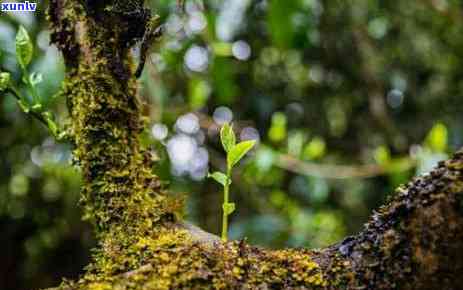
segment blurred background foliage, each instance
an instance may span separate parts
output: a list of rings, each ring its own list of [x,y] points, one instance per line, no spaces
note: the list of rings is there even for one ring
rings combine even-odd
[[[149,2],[166,23],[166,36],[155,44],[141,80],[141,93],[149,105],[144,110],[149,120],[149,127],[143,137],[143,143],[157,152],[159,160],[155,170],[162,179],[169,182],[173,192],[187,194],[186,218],[213,233],[220,233],[221,197],[219,186],[206,178],[208,171],[223,169],[225,162],[217,131],[224,122],[232,122],[240,140],[257,139],[259,144],[234,173],[231,197],[238,209],[231,217],[231,239],[247,238],[251,243],[268,247],[322,247],[360,230],[373,209],[385,201],[394,188],[417,174],[425,172],[463,144],[463,38],[462,31],[463,5],[457,0],[393,1],[282,0],[186,0],[185,13],[180,13],[173,0],[161,0]],[[72,148],[65,144],[56,144],[41,124],[21,112],[12,96],[2,95],[0,103],[0,289],[33,289],[56,285],[61,277],[76,278],[89,258],[89,249],[95,244],[90,226],[82,222],[78,205],[80,177],[79,170],[71,165]],[[24,25],[31,35],[36,51],[30,71],[43,73],[43,82],[38,85],[42,104],[56,113],[62,125],[67,115],[64,98],[55,98],[64,75],[63,59],[55,47],[49,45],[49,36],[44,11],[47,3],[39,1],[37,13],[0,13],[0,65],[2,70],[11,72],[18,83],[21,76],[15,57],[14,38],[19,25]]]

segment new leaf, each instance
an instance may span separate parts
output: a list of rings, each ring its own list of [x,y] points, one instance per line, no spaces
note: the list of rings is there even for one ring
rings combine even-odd
[[[0,93],[8,89],[10,85],[11,79],[11,75],[8,73],[4,72],[0,72]]]
[[[20,25],[18,32],[16,36],[16,50],[17,58],[18,62],[24,70],[28,65],[29,65],[32,59],[33,53],[33,46],[30,38],[28,33],[24,27]]]
[[[225,203],[222,205],[224,213],[227,215],[229,215],[235,211],[235,203]]]
[[[232,184],[231,183],[230,179],[229,181],[226,175],[220,172],[215,172],[213,173],[208,175],[209,178],[212,178],[223,186],[225,187],[227,184],[227,179],[228,181],[228,185]]]
[[[43,81],[43,75],[41,73],[33,72],[29,77],[29,83],[34,87]]]
[[[246,153],[252,149],[256,142],[255,140],[251,140],[247,141],[244,141],[232,147],[230,151],[227,155],[227,161],[228,165],[230,168],[232,167],[242,159]]]
[[[228,153],[235,146],[236,140],[235,134],[234,134],[232,126],[231,126],[227,123],[225,123],[222,127],[220,133],[220,137],[224,150]]]

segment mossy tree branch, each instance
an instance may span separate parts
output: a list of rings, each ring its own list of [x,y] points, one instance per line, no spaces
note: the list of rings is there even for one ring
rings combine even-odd
[[[290,249],[284,250],[266,250],[248,245],[245,241],[224,243],[215,237],[181,221],[179,211],[182,203],[170,197],[161,187],[158,178],[152,174],[150,153],[141,147],[137,137],[143,128],[132,61],[128,49],[142,37],[148,19],[140,14],[136,17],[116,0],[99,1],[51,0],[49,14],[52,31],[52,40],[63,53],[68,68],[63,93],[67,96],[72,123],[71,130],[76,144],[75,155],[77,163],[82,169],[84,180],[82,200],[86,216],[95,223],[99,244],[83,277],[79,281],[63,283],[58,289],[89,289],[93,290],[116,289],[459,289],[463,282],[463,226],[462,203],[463,181],[463,152],[457,153],[453,159],[442,163],[430,174],[414,180],[396,192],[393,199],[374,214],[361,233],[323,250]]]

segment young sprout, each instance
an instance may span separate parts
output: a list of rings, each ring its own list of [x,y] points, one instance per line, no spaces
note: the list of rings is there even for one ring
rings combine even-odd
[[[232,182],[231,177],[233,167],[244,157],[247,152],[252,149],[255,144],[255,140],[244,141],[240,143],[236,144],[236,138],[232,126],[226,123],[221,129],[220,134],[221,143],[226,153],[227,163],[226,173],[219,172],[217,171],[207,176],[214,179],[217,182],[222,185],[224,199],[222,207],[223,211],[222,226],[222,233],[221,235],[222,241],[227,241],[228,225],[228,217],[235,209],[235,203],[229,202],[229,194],[230,186]]]
[[[38,73],[29,74],[27,67],[31,63],[34,51],[34,48],[32,42],[28,33],[24,27],[20,26],[16,36],[16,52],[17,60],[19,64],[23,74],[22,80],[27,87],[32,96],[33,102],[33,106],[37,109],[41,110],[40,98],[37,92],[36,85],[42,81],[42,75]]]

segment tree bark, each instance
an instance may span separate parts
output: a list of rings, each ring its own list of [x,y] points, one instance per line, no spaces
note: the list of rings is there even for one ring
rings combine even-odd
[[[78,281],[65,281],[57,289],[87,289],[94,290],[117,289],[462,289],[463,279],[463,151],[456,153],[452,159],[442,163],[429,174],[415,179],[395,192],[389,202],[374,213],[362,232],[328,248],[319,250],[295,249],[269,250],[251,246],[244,241],[221,242],[216,237],[182,221],[181,214],[182,202],[170,196],[153,173],[150,152],[141,147],[138,137],[144,126],[138,99],[133,65],[129,50],[136,41],[142,38],[148,20],[145,14],[130,13],[133,5],[122,5],[136,1],[51,0],[49,10],[53,41],[63,53],[67,68],[64,92],[67,97],[71,120],[70,133],[75,143],[75,159],[82,171],[84,182],[81,201],[87,218],[94,223],[99,242],[85,273]]]

